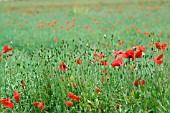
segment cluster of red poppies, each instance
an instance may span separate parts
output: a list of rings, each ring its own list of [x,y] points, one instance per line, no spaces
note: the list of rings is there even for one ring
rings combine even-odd
[[[70,92],[68,92],[68,97],[71,99],[75,100],[76,102],[80,102],[80,97]],[[66,105],[70,107],[71,106],[74,104],[70,101],[66,101]]]
[[[3,47],[3,51],[4,52],[0,53],[0,62],[2,60],[2,56],[5,55],[5,59],[8,60],[8,57],[13,55],[12,54],[7,52],[10,52],[14,49],[10,47],[11,46],[6,45]],[[8,54],[7,55],[7,53],[8,53]]]
[[[7,99],[3,99],[1,100],[0,98],[0,103],[1,103],[7,108],[14,108],[14,104],[12,103],[10,98],[5,98]],[[14,91],[14,98],[17,103],[20,101],[20,93],[16,91]]]

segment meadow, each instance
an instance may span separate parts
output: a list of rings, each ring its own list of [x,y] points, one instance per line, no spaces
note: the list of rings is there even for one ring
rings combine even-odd
[[[84,0],[33,0],[11,0],[7,1],[0,1],[0,92],[0,112],[5,113],[71,113],[162,113],[170,113],[170,52],[169,48],[170,40],[170,26],[169,22],[170,16],[170,1],[166,0],[118,0],[92,0],[88,1]]]

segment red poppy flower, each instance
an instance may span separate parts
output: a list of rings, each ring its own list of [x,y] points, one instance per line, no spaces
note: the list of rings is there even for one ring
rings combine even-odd
[[[108,68],[104,68],[102,71],[102,74],[106,74],[106,69]]]
[[[148,17],[150,15],[147,14],[144,16]]]
[[[99,88],[96,88],[96,92],[99,94],[101,91]]]
[[[21,84],[24,85],[25,85],[25,83],[22,79]]]
[[[92,62],[95,63],[96,63],[97,60],[96,59],[92,59]]]
[[[130,28],[126,28],[126,31],[129,32],[130,30]]]
[[[68,92],[68,94],[69,98],[70,98],[76,101],[77,102],[81,101],[80,100],[79,96],[72,94],[74,93]]]
[[[76,18],[71,19],[74,21],[76,21]]]
[[[142,80],[141,82],[141,86],[144,86],[145,84],[145,80]]]
[[[53,20],[53,24],[57,24],[57,21],[55,20]]]
[[[135,86],[138,86],[138,82],[139,82],[137,78],[134,83]]]
[[[163,57],[163,54],[160,55],[156,58],[152,58],[152,59],[156,64],[160,64],[159,65],[163,63],[164,62],[160,59]]]
[[[66,20],[66,24],[69,24],[71,22],[68,20]]]
[[[70,92],[68,92],[68,94],[69,98],[74,99],[74,94]]]
[[[160,21],[158,20],[154,21],[157,23]]]
[[[78,102],[80,101],[80,97],[75,95],[74,98],[75,101]]]
[[[2,53],[0,53],[0,62],[2,59]]]
[[[98,23],[100,22],[96,22],[96,25],[100,24]]]
[[[22,79],[21,84],[22,84],[22,88],[24,91],[24,87],[25,83]]]
[[[77,86],[75,82],[73,82],[72,84],[76,89],[77,87]]]
[[[119,51],[114,51],[113,54],[115,54],[115,58],[117,58],[117,56],[123,56],[124,52],[121,50]]]
[[[104,26],[103,28],[102,26],[101,30],[105,30]]]
[[[22,24],[19,24],[19,27],[22,27]]]
[[[100,59],[105,58],[105,57],[104,53],[101,52],[99,57]]]
[[[150,34],[150,32],[144,32],[145,37],[146,36],[149,36]]]
[[[13,49],[7,45],[5,47],[4,45],[3,52],[4,53],[6,53],[12,51]]]
[[[65,104],[69,107],[70,107],[74,104],[70,101],[66,101]]]
[[[36,107],[43,109],[45,108],[43,103],[41,98],[40,101],[41,102],[35,102],[34,105]]]
[[[81,64],[83,62],[79,59],[76,59],[77,64]]]
[[[8,98],[1,100],[0,98],[0,103],[2,103],[6,108],[10,108],[13,109],[14,108],[14,104],[12,103],[10,98]]]
[[[132,61],[134,61],[134,50],[128,50],[124,53],[123,57],[126,58],[132,58]]]
[[[99,53],[97,51],[94,55],[94,57],[98,56]]]
[[[120,58],[116,60],[113,60],[112,63],[112,68],[116,67],[117,66],[124,66],[123,61],[123,60],[124,59]]]
[[[136,34],[140,34],[140,30],[138,30],[137,29]]]
[[[59,67],[61,71],[66,71],[68,67],[63,61],[60,65],[60,67]]]
[[[134,18],[132,17],[134,16],[130,16],[130,19]]]
[[[96,21],[96,18],[93,18],[94,21]]]
[[[110,26],[113,28],[116,26],[113,24]]]
[[[137,53],[136,51],[135,57],[138,58],[142,58],[142,53],[143,52],[139,51]]]
[[[71,29],[68,27],[65,29],[68,31]]]
[[[103,66],[108,66],[109,65],[108,62],[107,62],[103,60],[99,61],[101,62]]]
[[[55,26],[54,22],[52,25],[51,23],[51,27],[54,27]]]
[[[134,25],[133,28],[136,29],[136,25]]]
[[[88,25],[85,25],[85,29],[88,29]]]
[[[47,24],[48,25],[52,24],[48,21]]]
[[[146,51],[146,47],[144,46],[139,45],[141,46],[136,46],[136,51],[146,52],[144,51]]]
[[[60,25],[60,29],[63,29],[65,27],[62,25]]]
[[[121,20],[120,22],[119,20],[118,24],[122,24]]]
[[[165,50],[168,45],[169,44],[165,43],[161,44],[160,42],[156,42],[155,44],[156,48],[160,50],[165,51]]]
[[[146,28],[148,25],[149,24],[145,24]]]
[[[14,97],[16,102],[18,103],[20,100],[20,93],[16,91],[14,91]]]

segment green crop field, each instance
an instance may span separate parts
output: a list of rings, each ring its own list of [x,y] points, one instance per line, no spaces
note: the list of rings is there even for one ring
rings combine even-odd
[[[169,48],[170,40],[170,0],[77,0],[0,0],[0,91],[0,112],[5,113],[71,113],[170,113],[170,52]]]

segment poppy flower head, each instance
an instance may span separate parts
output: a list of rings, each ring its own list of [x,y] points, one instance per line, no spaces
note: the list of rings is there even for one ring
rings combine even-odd
[[[54,38],[54,42],[58,42],[58,38]]]
[[[85,29],[88,29],[88,25],[85,25]]]
[[[82,64],[82,61],[80,59],[76,59],[77,64]]]
[[[76,102],[80,102],[80,97],[75,95],[74,98],[74,99]]]
[[[74,99],[74,94],[70,92],[66,93],[68,94],[69,98]]]
[[[124,52],[121,50],[119,51],[115,51],[112,53],[116,56],[114,57],[117,58],[117,56],[123,56]]]
[[[99,53],[97,51],[95,54],[94,52],[94,57],[98,56]]]
[[[168,45],[167,43],[162,43],[162,44],[159,42],[155,42],[155,44],[156,48],[160,50],[165,51],[165,50]]]
[[[81,101],[80,100],[80,97],[76,95],[72,94],[74,93],[69,92],[67,93],[69,97],[69,98],[75,100],[77,102]]]
[[[160,64],[159,65],[163,63],[164,62],[160,59],[163,57],[163,54],[160,55],[156,58],[152,58],[152,59],[156,64]]]
[[[107,68],[105,68],[102,70],[102,74],[106,74],[107,72]]]
[[[70,101],[66,101],[65,104],[69,107],[73,106],[73,103]]]
[[[99,95],[101,91],[99,88],[96,88],[96,91]]]
[[[104,52],[103,54],[101,51],[99,58],[100,59],[105,58]]]
[[[110,26],[113,28],[116,26],[113,24]]]
[[[99,61],[101,62],[103,66],[108,66],[109,65],[108,62],[107,62],[103,60]]]
[[[14,108],[14,104],[12,103],[10,98],[8,98],[1,100],[0,98],[0,103],[2,103],[6,108],[10,108],[13,109]]]
[[[98,19],[94,18],[93,17],[93,21],[96,21]]]
[[[40,99],[40,102],[36,102],[35,101],[34,106],[38,108],[45,109],[44,105],[42,101],[42,99]]]
[[[64,62],[62,62],[59,67],[61,71],[66,71],[68,67]]]
[[[135,57],[138,58],[142,58],[142,53],[143,52],[139,51],[137,53],[136,51]]]
[[[138,51],[145,52],[146,51],[146,47],[144,46],[136,46],[136,50]]]
[[[16,102],[18,103],[20,100],[20,93],[16,91],[14,91],[14,97]]]
[[[9,46],[7,44],[5,47],[4,45],[3,52],[4,53],[5,53],[9,52],[13,50],[14,49]]]
[[[57,24],[57,21],[55,20],[53,20],[53,24]]]
[[[66,20],[66,24],[69,24],[71,22],[68,20]]]
[[[25,85],[25,83],[22,79],[21,84],[24,85]]]
[[[76,21],[76,18],[71,19],[74,21]]]
[[[144,86],[145,84],[145,80],[142,80],[141,82],[141,86]]]
[[[144,32],[145,37],[146,36],[150,36],[150,32]]]
[[[112,61],[112,68],[116,67],[117,66],[124,66],[123,61],[123,59],[122,58],[118,58],[118,59]]]
[[[135,57],[134,54],[134,50],[128,50],[124,53],[123,57],[126,58],[132,58],[132,60],[133,62]]]
[[[134,81],[134,84],[137,88],[138,86],[139,80],[137,79]]]
[[[62,25],[60,25],[60,29],[63,29],[65,27]]]

